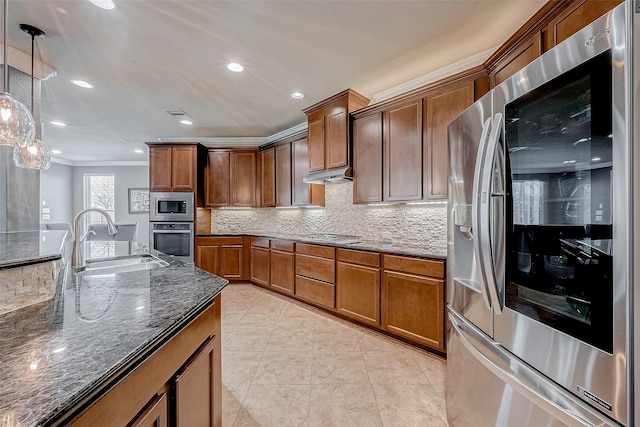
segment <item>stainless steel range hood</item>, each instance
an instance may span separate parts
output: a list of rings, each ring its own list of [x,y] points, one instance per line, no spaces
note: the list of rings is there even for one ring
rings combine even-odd
[[[303,180],[304,183],[315,184],[328,184],[349,181],[353,180],[352,167],[344,167],[335,169],[310,172]]]

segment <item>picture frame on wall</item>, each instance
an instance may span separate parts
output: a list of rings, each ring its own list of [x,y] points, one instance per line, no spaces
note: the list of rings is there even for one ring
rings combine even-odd
[[[148,213],[150,205],[149,198],[149,188],[128,188],[128,208],[130,214],[141,213]]]

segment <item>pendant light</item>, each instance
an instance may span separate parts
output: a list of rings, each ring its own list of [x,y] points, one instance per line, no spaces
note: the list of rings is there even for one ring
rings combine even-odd
[[[7,58],[7,43],[8,5],[8,0],[4,0],[3,54],[4,72],[4,85],[3,92],[0,93],[0,145],[23,145],[32,140],[35,135],[35,124],[32,115],[29,111],[26,106],[15,99],[8,93],[9,73],[9,68]]]
[[[50,164],[50,153],[48,148],[41,139],[33,138],[26,143],[14,147],[13,158],[15,165],[22,168],[44,170],[49,168]],[[45,33],[38,28],[27,24],[20,24],[20,29],[31,36],[31,112],[34,113],[34,55],[35,37],[44,37]]]

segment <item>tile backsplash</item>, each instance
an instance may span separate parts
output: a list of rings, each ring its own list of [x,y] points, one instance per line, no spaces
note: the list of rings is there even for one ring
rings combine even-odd
[[[446,248],[446,233],[447,207],[445,203],[418,205],[407,205],[403,204],[380,206],[354,205],[352,201],[353,184],[349,182],[327,185],[325,189],[325,208],[295,208],[291,209],[273,208],[238,209],[213,209],[211,219],[211,232],[216,233],[229,233],[258,232],[282,234],[298,234],[327,233],[356,235],[368,240],[380,240],[380,232],[391,232],[393,241],[414,242],[428,241],[434,246]]]

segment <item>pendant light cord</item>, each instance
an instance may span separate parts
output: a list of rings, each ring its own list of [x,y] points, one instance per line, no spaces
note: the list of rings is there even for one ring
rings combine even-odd
[[[34,51],[35,35],[31,34],[32,41],[31,46],[31,100],[31,110],[32,116],[34,113]]]
[[[6,41],[7,37],[8,19],[8,0],[4,0],[4,14],[3,37],[3,53],[4,83],[3,92],[7,93],[8,89],[9,76],[8,75],[9,70],[7,58],[7,45]]]

